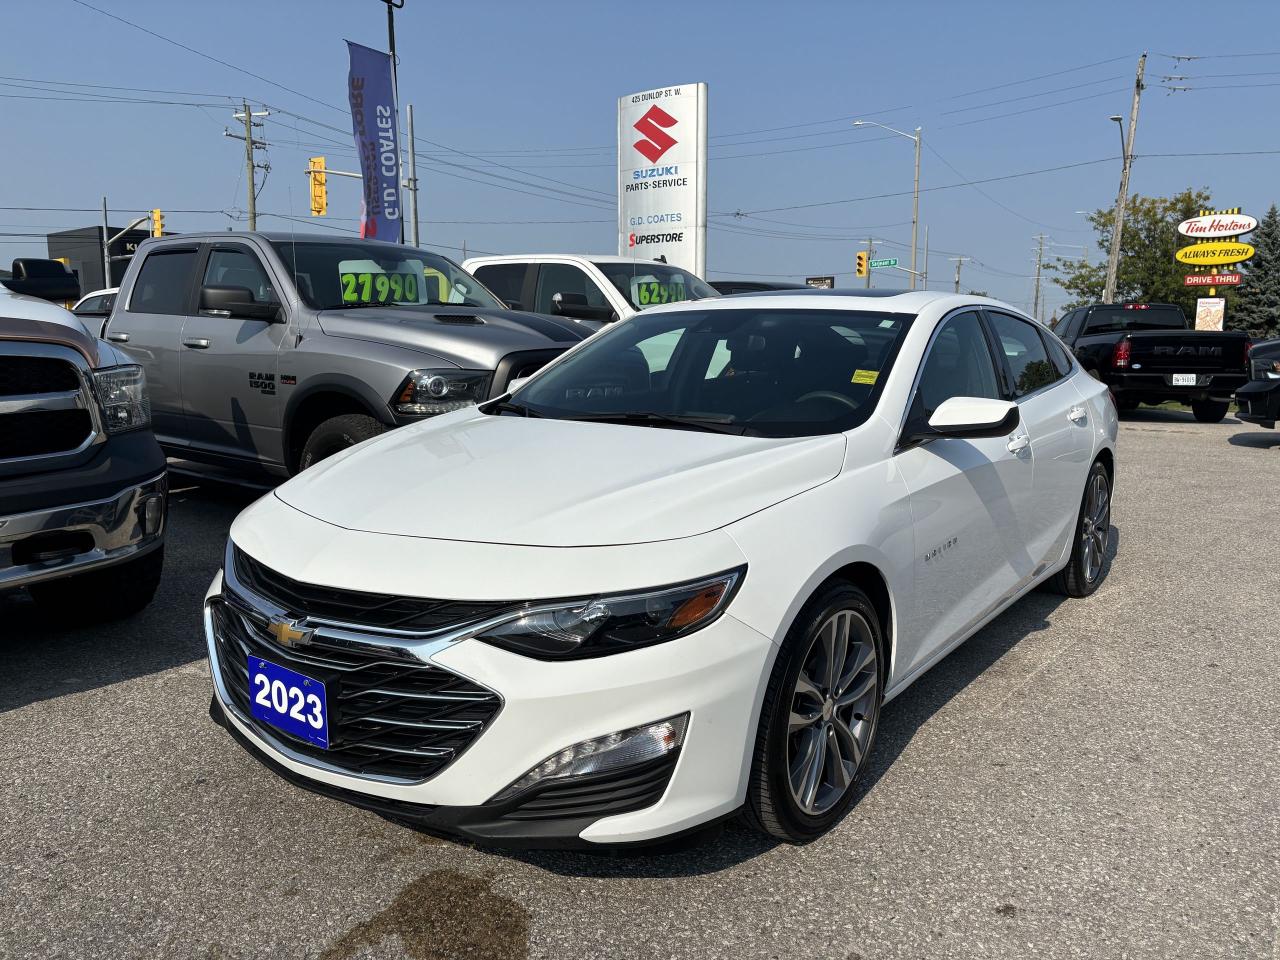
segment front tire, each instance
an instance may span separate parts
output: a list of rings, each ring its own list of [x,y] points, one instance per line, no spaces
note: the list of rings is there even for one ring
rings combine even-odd
[[[1224,401],[1201,400],[1192,402],[1192,411],[1196,421],[1203,423],[1217,423],[1223,421],[1229,410],[1229,402]]]
[[[98,570],[93,570],[63,578],[33,584],[27,589],[37,606],[55,613],[69,622],[82,625],[108,622],[136,614],[148,605],[153,598],[161,580],[164,551],[163,545],[139,557]]]
[[[782,645],[763,702],[744,814],[749,826],[784,842],[803,843],[819,837],[846,813],[855,796],[855,785],[874,743],[882,696],[884,644],[876,611],[867,594],[850,584],[836,583],[825,588],[805,605]]]
[[[1087,479],[1076,526],[1072,551],[1066,567],[1055,576],[1052,583],[1055,590],[1070,597],[1083,598],[1093,593],[1100,584],[1106,571],[1106,550],[1109,539],[1112,489],[1110,474],[1101,461],[1095,461]]]
[[[363,414],[345,414],[328,419],[319,424],[306,439],[299,462],[299,472],[312,466],[320,461],[341,451],[380,434],[387,428],[374,418]]]

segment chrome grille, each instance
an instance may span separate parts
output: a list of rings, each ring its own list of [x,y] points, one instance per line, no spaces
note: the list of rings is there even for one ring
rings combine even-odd
[[[305,647],[290,649],[277,644],[267,630],[269,620],[246,601],[229,592],[212,604],[211,613],[218,671],[222,684],[241,718],[298,753],[354,774],[420,782],[440,772],[476,739],[501,708],[502,700],[496,693],[440,667],[422,661],[396,648],[351,643],[350,637],[332,638],[319,629]],[[256,656],[324,682],[329,708],[329,749],[323,749],[252,719],[247,662]]]
[[[46,458],[67,456],[84,450],[98,435],[94,416],[95,404],[89,385],[88,376],[69,349],[51,344],[17,341],[0,344],[0,464],[10,473],[23,470],[25,462],[34,460],[43,468],[51,465]]]

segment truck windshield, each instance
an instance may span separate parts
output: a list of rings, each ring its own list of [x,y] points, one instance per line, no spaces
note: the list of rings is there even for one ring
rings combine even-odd
[[[598,262],[594,264],[631,305],[636,311],[663,304],[719,296],[718,292],[692,273],[666,264],[642,260],[630,262]]]
[[[1154,305],[1136,304],[1099,307],[1091,311],[1084,330],[1085,334],[1138,330],[1185,329],[1189,326],[1181,308],[1173,305]]]
[[[496,411],[543,417],[776,437],[811,436],[845,431],[869,419],[913,315],[863,311],[772,309],[757,308],[666,311],[635,316],[604,331],[520,389]]]
[[[314,309],[343,309],[369,306],[458,305],[495,309],[504,308],[481,283],[447,258],[417,248],[358,240],[324,241],[273,241],[274,247],[295,280],[300,296]]]

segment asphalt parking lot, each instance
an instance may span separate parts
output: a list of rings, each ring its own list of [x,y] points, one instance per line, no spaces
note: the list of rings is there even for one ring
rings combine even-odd
[[[0,601],[0,905],[0,956],[25,957],[716,957],[906,958],[925,957],[1276,957],[1280,892],[1280,782],[1276,603],[1280,434],[1233,421],[1204,426],[1179,413],[1150,410],[1122,424],[1110,575],[1095,597],[1078,602],[1036,592],[1016,605],[885,710],[877,750],[858,805],[831,834],[806,847],[773,846],[733,825],[689,848],[650,857],[492,853],[425,837],[366,813],[294,788],[271,775],[207,719],[209,689],[198,603],[218,566],[228,524],[255,494],[176,479],[165,580],[155,603],[141,616],[106,628],[67,630],[18,599]]]

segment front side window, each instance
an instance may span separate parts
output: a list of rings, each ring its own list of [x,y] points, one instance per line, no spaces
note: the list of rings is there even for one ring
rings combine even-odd
[[[927,421],[942,403],[955,397],[971,397],[1001,400],[1001,392],[992,357],[978,315],[971,311],[948,318],[938,330],[922,367],[916,395],[912,408],[912,420]]]
[[[646,426],[701,429],[759,436],[808,436],[840,432],[861,424],[871,415],[913,316],[879,312],[751,308],[747,309],[667,312],[638,315],[587,343],[514,394],[515,403],[542,417],[612,421]]]
[[[1039,330],[1031,323],[1005,314],[993,313],[988,315],[1009,369],[1014,397],[1021,397],[1056,382],[1062,376],[1051,364]]]
[[[474,274],[490,291],[507,304],[522,302],[526,265],[516,263],[499,263],[475,267]]]
[[[272,242],[289,275],[293,278],[304,301],[314,309],[351,309],[366,306],[409,308],[416,306],[457,305],[494,309],[503,307],[479,281],[448,259],[421,249],[397,245],[359,240],[322,242],[288,240]]]
[[[666,264],[639,260],[627,262],[601,262],[594,264],[634,309],[641,310],[664,304],[719,296],[716,290],[692,273]]]
[[[130,310],[141,313],[158,314],[183,314],[187,311],[197,253],[195,249],[185,250],[161,250],[148,254],[141,267],[130,300]]]
[[[586,306],[601,308],[611,307],[602,290],[583,270],[570,264],[549,263],[540,265],[533,312],[548,314],[554,313],[553,299],[556,294],[566,294],[585,297]]]
[[[279,298],[259,259],[246,249],[233,248],[216,248],[210,253],[204,276],[203,284],[207,286],[231,286],[246,289],[251,293],[251,302],[264,303],[279,303]]]

